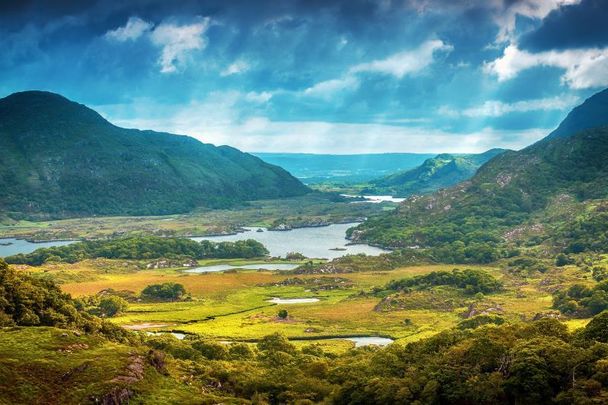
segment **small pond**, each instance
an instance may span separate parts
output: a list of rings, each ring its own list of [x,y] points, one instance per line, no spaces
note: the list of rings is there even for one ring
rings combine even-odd
[[[284,298],[274,297],[270,299],[266,301],[269,302],[277,304],[297,304],[312,303],[320,301],[318,298]]]

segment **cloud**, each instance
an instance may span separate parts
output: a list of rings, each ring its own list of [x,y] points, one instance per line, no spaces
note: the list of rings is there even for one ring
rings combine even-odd
[[[274,95],[270,92],[265,91],[261,92],[256,92],[252,91],[252,92],[247,93],[244,98],[248,101],[250,102],[259,103],[265,103],[269,101],[273,96]]]
[[[453,47],[439,40],[430,40],[423,43],[417,48],[397,53],[390,56],[385,59],[358,64],[350,68],[345,76],[340,78],[323,81],[316,84],[304,90],[304,95],[320,98],[328,98],[339,92],[346,90],[356,90],[360,84],[360,80],[356,75],[362,73],[377,73],[391,75],[399,79],[405,76],[419,72],[434,62],[434,56],[436,52],[442,51],[447,52],[451,51]]]
[[[505,8],[502,8],[502,1],[498,1],[499,7],[497,12],[495,12],[494,19],[499,27],[499,32],[497,36],[497,42],[503,42],[512,39],[514,33],[516,28],[516,24],[518,16],[522,16],[532,19],[538,19],[542,20],[554,10],[558,9],[563,6],[577,4],[582,0],[521,0],[504,2],[509,5]],[[496,3],[498,2],[489,2],[489,4]]]
[[[246,61],[242,60],[238,60],[226,67],[220,74],[223,77],[238,74],[243,73],[249,70],[250,66]]]
[[[504,51],[501,57],[485,65],[484,70],[488,73],[496,75],[499,81],[509,80],[517,76],[521,71],[540,66],[554,67],[566,70],[561,78],[562,82],[573,89],[580,89],[604,86],[608,85],[608,48],[575,49],[560,51],[549,51],[537,53],[531,53],[521,50],[516,45],[510,44]]]
[[[440,108],[438,112],[443,115],[446,115],[454,117],[463,116],[471,118],[484,117],[499,117],[510,113],[519,112],[539,111],[564,110],[573,107],[579,102],[579,98],[573,95],[562,95],[556,97],[521,101],[510,103],[506,103],[496,100],[485,101],[482,105],[459,110],[445,106]]]
[[[184,25],[178,25],[170,23],[163,23],[157,26],[151,33],[151,39],[154,44],[162,48],[161,54],[159,61],[162,73],[172,73],[177,71],[179,65],[183,65],[186,62],[188,54],[191,51],[204,49],[207,43],[203,35],[209,27],[211,22],[210,18],[206,17],[195,23]]]
[[[359,81],[356,77],[349,75],[344,78],[334,79],[320,82],[311,87],[305,89],[304,94],[308,96],[316,97],[321,98],[325,98],[329,97],[333,95],[337,92],[345,90],[356,90],[359,86]]]
[[[407,75],[419,72],[432,63],[436,52],[449,52],[453,50],[453,46],[446,44],[440,40],[429,40],[420,45],[418,48],[397,53],[385,59],[372,61],[354,66],[350,70],[351,73],[361,73],[365,72],[386,74],[395,76],[396,78],[400,79]]]
[[[465,133],[455,133],[414,123],[410,125],[381,123],[353,123],[318,121],[277,121],[261,115],[242,116],[237,104],[244,95],[233,92],[211,94],[207,100],[179,106],[149,105],[133,117],[120,118],[121,109],[99,108],[111,122],[126,127],[148,129],[192,136],[204,142],[219,145],[227,144],[249,152],[293,152],[349,154],[353,153],[414,152],[426,153],[461,152],[480,152],[496,147],[519,149],[540,139],[550,132],[550,128],[532,128],[524,130],[498,130],[487,128]]]
[[[120,42],[123,42],[137,39],[149,31],[154,25],[145,21],[138,17],[130,17],[125,26],[117,28],[113,30],[106,32],[105,36],[106,38]]]
[[[594,47],[600,47],[608,45],[608,31],[605,26],[608,19],[608,8],[605,0],[583,0],[580,4],[568,6],[552,12],[545,18],[539,28],[523,35],[518,41],[521,48],[531,51],[539,51],[555,49],[560,49]]]

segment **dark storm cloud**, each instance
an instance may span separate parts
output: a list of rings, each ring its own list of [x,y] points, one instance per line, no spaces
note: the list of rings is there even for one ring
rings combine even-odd
[[[521,47],[530,51],[557,50],[572,48],[601,47],[608,46],[608,2],[604,0],[583,0],[580,4],[568,6],[555,10],[547,16],[540,27],[521,38]]]

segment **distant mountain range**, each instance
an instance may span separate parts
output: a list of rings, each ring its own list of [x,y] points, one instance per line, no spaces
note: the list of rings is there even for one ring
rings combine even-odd
[[[411,169],[421,164],[427,159],[436,155],[432,154],[400,153],[372,154],[341,155],[321,154],[288,153],[253,153],[267,162],[284,168],[306,184],[315,184],[325,182],[332,182],[348,184],[360,183],[391,174],[399,171]]]
[[[508,151],[495,157],[482,166],[471,180],[426,196],[408,198],[396,211],[368,220],[351,233],[356,239],[369,241],[386,246],[411,246],[432,248],[435,255],[447,261],[491,261],[507,253],[508,249],[520,249],[523,242],[528,250],[533,245],[544,245],[543,251],[579,252],[587,250],[608,252],[608,89],[590,98],[572,111],[556,130],[542,140],[520,151]]]
[[[415,194],[421,194],[431,192],[443,188],[448,187],[469,179],[475,174],[479,167],[494,157],[506,151],[502,149],[492,149],[483,153],[477,154],[441,154],[426,160],[419,166],[413,169],[398,172],[369,182],[369,186],[362,191],[363,194],[390,195],[397,197],[405,197]]]
[[[293,196],[307,193],[309,189],[283,169],[231,147],[205,144],[191,137],[121,128],[113,125],[91,109],[56,94],[38,91],[28,91],[14,94],[0,100],[0,210],[14,217],[65,217],[99,215],[150,215],[186,212],[200,206],[226,206],[238,201]]]

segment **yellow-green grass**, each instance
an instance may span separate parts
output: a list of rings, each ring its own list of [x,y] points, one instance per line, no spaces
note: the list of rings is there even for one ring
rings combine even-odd
[[[102,338],[54,328],[40,327],[28,327],[26,328],[0,328],[0,391],[7,404],[78,404],[91,402],[91,395],[100,398],[115,388],[127,388],[134,392],[137,396],[132,403],[187,403],[200,403],[200,393],[185,385],[176,383],[171,377],[163,376],[145,362],[142,369],[143,375],[140,380],[127,382],[115,379],[120,376],[128,375],[127,367],[131,365],[135,356],[145,358],[146,349],[110,342]]]
[[[96,271],[94,262],[73,265],[70,271],[78,272],[78,268],[95,275],[95,279],[64,283],[61,288],[75,296],[94,294],[104,289],[129,290],[137,294],[149,284],[175,282],[182,283],[193,299],[179,302],[131,303],[127,312],[111,320],[119,325],[136,325],[147,324],[158,325],[148,330],[167,331],[181,331],[215,339],[253,341],[274,332],[280,332],[293,339],[309,339],[357,335],[393,337],[399,344],[427,337],[457,325],[470,304],[475,302],[481,307],[499,309],[504,317],[514,322],[524,319],[531,319],[537,314],[552,310],[552,290],[578,282],[592,283],[588,275],[575,266],[555,269],[543,274],[535,273],[530,276],[516,275],[499,266],[474,266],[428,265],[403,267],[394,270],[328,275],[294,275],[281,272],[244,270],[235,272],[194,274],[175,269],[145,270],[117,272]],[[375,309],[381,298],[369,293],[373,287],[383,286],[390,280],[420,275],[439,270],[450,270],[456,267],[483,269],[501,280],[505,286],[504,291],[479,298],[462,296],[448,309],[425,306],[423,300],[409,309],[381,311]],[[277,285],[291,276],[306,279],[325,277],[344,277],[353,284],[352,288],[313,292],[308,285]],[[267,301],[272,297],[290,298],[317,297],[320,301],[313,303],[276,305]],[[428,301],[443,299],[442,291],[429,293]],[[278,309],[286,309],[290,315],[287,320],[278,319]],[[331,346],[341,341],[317,340]],[[582,323],[572,320],[569,326],[573,327]],[[39,271],[55,271],[44,266]],[[252,262],[240,261],[239,265]],[[426,293],[422,292],[420,298],[424,298]]]

